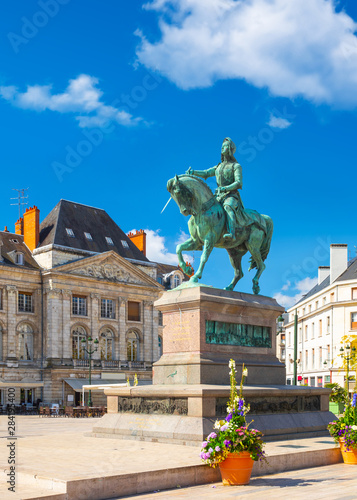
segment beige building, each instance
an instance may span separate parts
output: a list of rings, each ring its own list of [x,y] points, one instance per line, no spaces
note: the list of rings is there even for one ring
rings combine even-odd
[[[180,284],[183,278],[183,272],[174,266],[165,267],[166,273],[162,273],[161,266],[148,260],[145,255],[145,233],[141,231],[128,237],[104,210],[72,202],[61,200],[40,225],[38,207],[29,208],[15,226],[15,233],[0,231],[0,368],[1,403],[6,404],[8,387],[15,387],[16,403],[33,404],[39,399],[49,403],[79,404],[82,384],[88,384],[89,365],[88,352],[88,338],[98,339],[98,348],[91,360],[92,383],[123,382],[137,374],[142,381],[151,379],[153,362],[160,357],[162,346],[162,328],[158,312],[152,304],[172,282],[168,284],[167,275],[176,276],[175,285]],[[93,393],[94,404],[100,402],[101,394]]]
[[[277,356],[286,361],[287,383],[293,384],[294,362],[294,320],[296,312],[298,318],[297,337],[297,374],[299,383],[314,386],[323,386],[328,382],[336,382],[343,386],[346,379],[346,370],[343,366],[340,349],[343,346],[357,347],[357,257],[348,262],[348,250],[346,244],[332,244],[330,248],[330,267],[318,267],[318,283],[295,305],[288,310],[283,332],[279,334]],[[350,375],[355,380],[355,371],[351,370]],[[351,381],[349,387],[355,386],[355,381]],[[348,351],[344,350],[343,356],[347,355]]]

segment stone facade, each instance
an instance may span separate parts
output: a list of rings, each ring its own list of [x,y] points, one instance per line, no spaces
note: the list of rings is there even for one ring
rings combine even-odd
[[[99,338],[99,347],[92,357],[92,384],[98,379],[112,378],[121,381],[138,373],[139,378],[151,379],[151,364],[159,358],[158,336],[160,332],[158,314],[153,308],[153,301],[159,297],[162,287],[142,270],[119,256],[114,252],[109,252],[47,270],[32,270],[21,268],[1,269],[0,287],[1,295],[0,324],[2,345],[0,363],[2,371],[1,382],[26,382],[26,394],[17,386],[16,391],[16,402],[35,402],[38,398],[50,403],[63,402],[66,396],[73,394],[73,403],[79,398],[64,380],[73,378],[88,379],[89,361],[81,350],[81,346],[75,345],[75,336]],[[22,305],[20,297],[24,292],[31,298],[31,310],[21,311]],[[137,304],[138,317],[132,318],[129,314],[129,303]],[[84,310],[76,309],[76,297],[80,297]],[[103,309],[103,300],[110,304],[110,311]],[[2,389],[2,403],[6,402],[5,389]],[[98,396],[93,392],[93,402],[99,401]],[[43,381],[43,390],[37,385]]]

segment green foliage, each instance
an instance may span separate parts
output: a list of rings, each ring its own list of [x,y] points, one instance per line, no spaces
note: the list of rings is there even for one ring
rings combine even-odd
[[[329,399],[331,402],[347,404],[349,400],[348,395],[345,389],[341,387],[338,383],[328,383],[324,386],[333,390],[330,394]]]

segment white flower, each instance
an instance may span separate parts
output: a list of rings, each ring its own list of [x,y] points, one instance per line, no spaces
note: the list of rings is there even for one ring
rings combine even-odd
[[[352,425],[351,428],[353,430],[357,430],[357,425]]]
[[[234,408],[228,407],[227,406],[227,411],[228,413],[232,413],[233,409]]]
[[[231,368],[234,368],[235,370],[236,365],[235,367],[235,362],[232,358],[229,362],[229,368],[233,369]]]
[[[216,420],[215,424],[214,425],[214,429],[220,429],[221,426],[220,421]]]
[[[242,372],[242,376],[247,377],[248,375],[248,369],[246,368],[244,368]]]

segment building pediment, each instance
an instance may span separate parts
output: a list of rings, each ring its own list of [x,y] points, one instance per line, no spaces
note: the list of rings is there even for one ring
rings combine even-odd
[[[134,265],[118,255],[114,252],[106,252],[106,253],[98,255],[67,264],[56,267],[56,271],[67,274],[88,277],[109,282],[140,285],[147,286],[153,286],[161,288],[158,282],[139,269]]]

